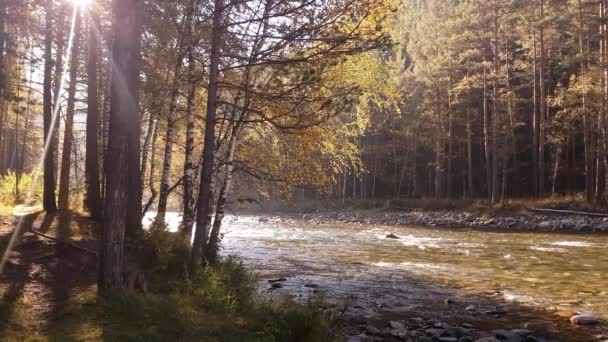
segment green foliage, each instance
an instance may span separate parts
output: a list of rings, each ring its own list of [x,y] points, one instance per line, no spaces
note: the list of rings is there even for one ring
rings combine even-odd
[[[287,302],[256,301],[254,289],[254,279],[237,257],[228,257],[215,264],[208,265],[196,277],[184,277],[180,280],[172,279],[172,289],[164,293],[143,294],[127,292],[109,294],[101,303],[99,312],[93,320],[101,320],[104,325],[104,336],[111,340],[130,341],[202,340],[206,341],[311,342],[336,341],[342,317],[342,312],[326,309],[322,302],[313,302],[303,305]]]
[[[253,296],[255,289],[252,275],[244,266],[241,260],[233,256],[229,256],[216,263],[210,264],[203,268],[200,273],[186,279],[184,291],[201,300],[209,310],[229,312],[233,313],[249,309],[253,303]]]
[[[313,341],[317,342],[330,341],[338,341],[337,333],[338,329],[341,325],[341,312],[336,311],[331,309],[327,310],[321,302],[312,301],[305,304],[281,303],[283,304],[269,303],[259,306],[255,316],[254,328],[261,331],[260,335],[263,336],[263,341],[274,342],[294,342]]]
[[[4,206],[14,206],[20,204],[32,205],[41,202],[42,194],[42,182],[33,182],[34,178],[34,172],[30,174],[25,173],[19,176],[18,190],[16,186],[17,180],[17,175],[13,172],[9,172],[5,175],[0,177],[0,204]]]
[[[150,229],[145,232],[142,250],[142,265],[151,279],[153,285],[157,285],[164,287],[172,285],[162,281],[153,281],[157,279],[174,279],[182,277],[185,271],[190,249],[188,243],[183,235],[174,233],[168,232],[165,224],[154,223]]]

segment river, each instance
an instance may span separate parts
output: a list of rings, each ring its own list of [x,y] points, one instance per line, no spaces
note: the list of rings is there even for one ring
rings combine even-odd
[[[603,319],[608,319],[608,290],[606,283],[608,272],[608,235],[517,232],[495,232],[466,229],[452,229],[421,227],[344,224],[314,224],[302,221],[286,220],[272,220],[264,223],[256,216],[230,216],[225,219],[222,254],[237,254],[259,276],[261,289],[265,291],[269,286],[268,280],[282,277],[286,278],[281,288],[269,292],[287,295],[300,300],[321,296],[337,300],[350,298],[352,306],[360,310],[363,315],[372,317],[395,313],[428,313],[453,315],[457,312],[471,311],[473,316],[498,312],[508,306],[510,310],[519,310],[517,317],[510,322],[520,323],[540,318],[538,312],[548,313],[566,309],[596,315]],[[176,226],[177,216],[168,216],[170,228]],[[449,300],[463,305],[445,309]],[[387,234],[395,234],[399,239],[386,238]],[[549,317],[556,318],[554,314],[543,315]]]

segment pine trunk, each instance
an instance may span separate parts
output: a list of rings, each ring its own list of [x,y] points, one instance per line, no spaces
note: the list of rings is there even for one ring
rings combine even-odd
[[[85,206],[94,219],[102,219],[102,205],[100,191],[99,166],[98,127],[99,118],[98,95],[98,38],[96,35],[96,29],[97,21],[94,12],[89,11],[87,58],[87,105],[85,167],[86,189]]]
[[[74,38],[72,43],[72,47],[70,64],[69,77],[68,98],[63,138],[63,149],[61,161],[61,166],[58,201],[59,210],[69,210],[69,204],[70,176],[73,139],[73,130],[76,95],[76,90],[77,74],[79,62],[79,44],[80,40],[81,16],[79,11],[75,10]]]

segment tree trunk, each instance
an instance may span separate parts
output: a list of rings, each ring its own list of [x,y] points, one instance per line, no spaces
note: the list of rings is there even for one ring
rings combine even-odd
[[[129,179],[133,174],[139,175],[139,108],[138,99],[140,48],[140,16],[143,10],[141,0],[113,0],[114,25],[114,39],[112,53],[113,64],[112,69],[111,95],[108,150],[105,172],[107,177],[102,245],[100,259],[99,291],[103,293],[108,290],[123,288],[123,265],[124,243],[128,218],[129,203],[132,199],[134,183],[139,194],[139,176],[134,182]],[[133,144],[133,134],[138,144]],[[133,162],[132,157],[137,157],[137,163]]]
[[[189,50],[188,54],[189,60],[189,76],[190,87],[187,99],[187,114],[186,137],[185,155],[183,175],[183,215],[180,229],[189,240],[192,233],[192,228],[194,224],[195,217],[194,188],[194,178],[196,169],[194,168],[193,161],[195,117],[194,112],[194,103],[196,91],[195,66],[195,62],[193,54],[193,47],[189,45]]]
[[[197,274],[200,269],[202,260],[207,243],[211,215],[213,196],[213,175],[215,151],[215,134],[216,112],[218,100],[219,66],[221,50],[221,46],[223,38],[222,29],[222,20],[224,8],[224,0],[214,0],[213,20],[211,36],[209,81],[207,93],[207,105],[202,165],[200,181],[200,188],[197,203],[197,211],[196,228],[190,263],[190,268],[191,274]]]
[[[53,151],[52,147],[53,125],[52,92],[52,71],[53,66],[52,55],[52,43],[53,39],[52,32],[53,22],[52,18],[53,14],[53,0],[47,0],[46,5],[45,32],[44,63],[43,90],[43,128],[45,145],[43,167],[43,209],[47,212],[55,212],[57,209],[55,197],[55,185],[54,162]]]
[[[74,120],[77,74],[79,63],[78,57],[80,48],[79,45],[80,40],[81,16],[76,8],[74,18],[75,22],[74,27],[74,33],[71,53],[68,98],[63,139],[63,149],[61,161],[61,166],[58,201],[59,210],[69,210],[70,171],[71,167],[71,159],[73,139],[73,126]]]
[[[539,124],[540,128],[539,136],[538,157],[538,166],[539,182],[538,193],[540,197],[544,197],[545,187],[545,155],[545,145],[546,123],[546,89],[545,72],[546,56],[544,38],[544,26],[541,22],[539,30],[540,57],[539,74],[540,98],[540,120]],[[541,21],[544,20],[544,0],[540,0],[540,9]]]
[[[483,112],[484,134],[484,149],[486,169],[486,185],[487,195],[489,199],[491,199],[492,193],[492,180],[491,157],[491,153],[494,151],[491,151],[490,134],[490,124],[488,115],[487,104],[487,90],[486,69],[484,65],[483,74]]]
[[[467,165],[468,183],[469,193],[472,198],[475,196],[473,169],[472,133],[471,120],[470,110],[466,110],[467,126]]]
[[[206,255],[208,260],[211,262],[217,261],[218,257],[221,225],[225,212],[225,207],[229,191],[232,183],[233,163],[234,156],[236,149],[240,132],[240,123],[237,124],[232,133],[228,148],[226,160],[224,181],[220,190],[218,197],[215,214],[213,225],[209,239],[209,243]]]
[[[183,56],[181,51],[182,47],[178,46],[175,66],[174,71],[174,78],[170,97],[169,110],[167,116],[167,121],[165,147],[159,195],[159,199],[156,218],[155,221],[160,224],[164,224],[169,192],[170,171],[172,160],[173,145],[175,120],[174,116],[177,105],[177,98],[179,94],[180,76]]]
[[[86,131],[86,148],[85,165],[86,191],[85,206],[94,219],[102,219],[102,205],[100,191],[99,166],[98,127],[99,118],[98,95],[98,38],[96,34],[97,18],[94,11],[89,11],[87,58],[87,108]]]

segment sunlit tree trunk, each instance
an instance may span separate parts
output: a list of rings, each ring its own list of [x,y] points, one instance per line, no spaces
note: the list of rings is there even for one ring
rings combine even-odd
[[[486,171],[486,185],[487,195],[489,199],[491,199],[492,193],[492,181],[491,158],[491,153],[494,151],[491,151],[490,134],[490,120],[488,116],[487,103],[487,88],[486,69],[484,65],[483,74],[483,114],[484,136],[483,140],[484,142],[485,167]]]
[[[211,35],[209,80],[207,92],[207,105],[202,165],[200,181],[200,188],[197,203],[197,209],[196,228],[190,262],[190,270],[192,274],[197,274],[200,268],[205,249],[207,246],[212,207],[213,195],[213,173],[215,161],[215,134],[216,114],[218,99],[219,67],[222,39],[223,41],[222,26],[222,20],[224,9],[224,0],[214,0],[214,6]]]
[[[113,0],[114,30],[114,39],[112,53],[113,64],[112,69],[111,95],[108,150],[105,172],[107,177],[102,244],[100,262],[99,291],[104,293],[108,290],[122,288],[124,284],[123,279],[123,261],[125,236],[127,233],[129,202],[133,200],[133,186],[138,194],[140,184],[138,175],[134,181],[128,178],[139,174],[139,101],[138,97],[140,50],[140,16],[143,10],[141,0]],[[136,215],[141,216],[141,208]],[[137,162],[132,161],[135,156]]]
[[[156,218],[156,223],[164,224],[168,198],[169,194],[170,171],[171,169],[173,148],[174,130],[176,119],[174,118],[177,105],[177,98],[179,94],[180,81],[180,77],[183,55],[181,46],[177,46],[178,50],[174,70],[174,77],[170,96],[169,109],[167,115],[167,119],[164,156],[163,161],[163,165],[160,183],[159,199]]]
[[[238,137],[240,133],[241,127],[240,123],[237,124],[233,131],[229,142],[228,151],[226,158],[226,164],[224,168],[224,179],[219,192],[212,229],[210,234],[209,243],[206,255],[208,260],[212,262],[216,261],[218,257],[221,224],[225,214],[225,208],[228,196],[232,183],[233,163],[238,141]]]
[[[73,139],[73,128],[74,120],[77,74],[79,63],[80,38],[81,18],[80,12],[76,10],[74,30],[74,36],[71,54],[69,77],[68,98],[63,137],[63,149],[61,161],[61,166],[58,201],[59,210],[69,210],[70,173],[71,167],[71,159]]]
[[[44,152],[43,185],[43,209],[48,212],[53,212],[57,210],[55,195],[55,186],[54,163],[52,144],[49,145],[52,133],[52,74],[53,70],[52,51],[52,45],[53,37],[52,32],[53,22],[52,18],[53,14],[53,0],[46,0],[46,7],[45,30],[44,57],[43,95],[43,121],[44,139],[46,147]]]

